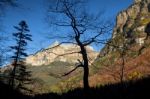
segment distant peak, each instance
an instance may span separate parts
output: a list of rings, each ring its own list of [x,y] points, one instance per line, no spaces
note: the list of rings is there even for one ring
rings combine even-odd
[[[143,0],[134,0],[135,3],[141,2]]]
[[[58,45],[59,43],[60,42],[56,40],[52,45]]]
[[[150,0],[134,0],[135,3],[138,3],[143,1],[146,2],[150,2]]]
[[[56,41],[49,46],[49,48],[53,47],[57,45],[59,45],[59,41],[56,40]]]

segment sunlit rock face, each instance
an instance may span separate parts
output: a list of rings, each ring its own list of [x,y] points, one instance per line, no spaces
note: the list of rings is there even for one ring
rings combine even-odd
[[[134,0],[135,3],[141,2],[143,0]]]
[[[116,26],[114,28],[112,35],[112,40],[111,38],[110,42],[113,42],[114,45],[122,46],[123,42],[125,43],[127,47],[132,48],[132,46],[134,46],[140,49],[140,47],[145,47],[147,46],[149,41],[150,41],[149,37],[150,35],[150,0],[134,0],[133,4],[129,6],[126,10],[124,10],[119,13],[118,14],[116,18]],[[115,50],[116,49],[111,46],[106,45],[100,53],[103,56]]]
[[[53,43],[55,44],[49,45],[51,46],[46,49],[44,49],[26,58],[26,63],[31,65],[34,66],[47,65],[55,61],[59,61],[71,63],[75,63],[79,61],[76,60],[80,59],[81,61],[82,57],[80,53],[78,53],[80,50],[78,46],[73,44],[63,44],[59,46],[55,47],[53,47],[59,44],[58,42]],[[91,46],[87,46],[86,48],[88,53],[88,55],[90,62],[93,62],[98,54],[98,52],[94,51],[92,47]]]

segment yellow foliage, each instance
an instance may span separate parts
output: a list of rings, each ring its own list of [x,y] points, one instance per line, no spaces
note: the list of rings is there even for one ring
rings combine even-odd
[[[150,18],[145,18],[141,20],[140,23],[141,25],[145,25],[149,23],[150,22]]]
[[[131,73],[130,73],[128,77],[129,80],[137,79],[142,77],[142,74],[139,72],[135,71]]]
[[[51,91],[56,93],[60,93],[61,92],[61,88],[60,90],[59,86],[54,85],[52,86],[51,87]]]

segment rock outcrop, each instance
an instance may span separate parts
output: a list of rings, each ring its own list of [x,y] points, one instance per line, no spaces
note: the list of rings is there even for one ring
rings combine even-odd
[[[135,0],[134,2],[128,9],[123,11],[119,13],[116,19],[116,25],[113,31],[112,37],[109,44],[111,45],[106,45],[100,53],[100,56],[104,56],[104,55],[109,53],[115,50],[115,48],[111,46],[114,45],[120,47],[122,47],[124,43],[127,47],[129,47],[130,48],[134,46],[136,46],[138,50],[144,46],[146,46],[150,43],[148,43],[150,34],[150,0]]]
[[[44,49],[26,58],[26,63],[32,65],[32,66],[36,66],[47,65],[55,61],[59,61],[71,63],[76,63],[78,59],[81,59],[82,57],[80,53],[79,52],[80,50],[78,46],[73,44],[63,44],[59,46],[55,47],[54,46],[58,45],[58,42],[56,42],[53,44],[49,47],[50,48]],[[91,46],[87,46],[86,48],[88,53],[90,62],[94,62],[93,61],[96,57],[98,54],[98,52],[94,51],[92,47]]]

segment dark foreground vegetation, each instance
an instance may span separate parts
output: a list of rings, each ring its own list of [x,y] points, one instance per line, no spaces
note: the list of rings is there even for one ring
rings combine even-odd
[[[136,81],[132,81],[126,82],[122,84],[118,83],[119,84],[112,84],[99,87],[94,88],[90,88],[90,90],[85,94],[83,89],[79,88],[69,91],[66,93],[58,94],[54,93],[40,94],[32,96],[28,96],[23,94],[16,90],[12,90],[9,86],[2,83],[0,83],[0,95],[1,99],[150,99],[150,76]]]

